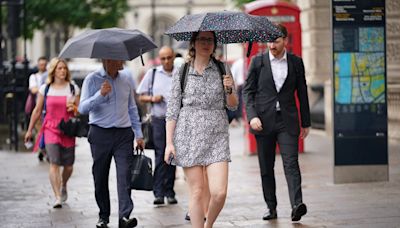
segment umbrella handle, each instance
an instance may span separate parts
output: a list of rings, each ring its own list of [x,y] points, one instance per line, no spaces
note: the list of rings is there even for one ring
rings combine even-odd
[[[253,43],[254,42],[249,41],[248,49],[247,52],[246,57],[249,57],[250,56]]]
[[[142,65],[142,66],[146,65],[144,63],[143,56],[141,54],[140,57]]]
[[[140,48],[140,55],[142,66],[144,66],[144,62],[142,54],[143,52],[143,50],[144,49]]]

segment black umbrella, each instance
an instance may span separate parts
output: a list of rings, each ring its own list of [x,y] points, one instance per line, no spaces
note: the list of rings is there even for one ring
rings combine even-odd
[[[276,25],[271,22],[265,17],[252,15],[243,12],[223,11],[218,12],[212,12],[199,14],[187,15],[183,17],[164,33],[179,41],[190,41],[193,32],[206,31],[214,31],[217,38],[217,42],[225,44],[231,43],[254,42],[264,42],[273,41],[282,36],[282,34]]]
[[[157,47],[150,37],[137,29],[131,30],[116,28],[103,29],[89,30],[79,35],[68,40],[59,55],[60,58],[97,58],[102,59],[125,60],[131,60]]]

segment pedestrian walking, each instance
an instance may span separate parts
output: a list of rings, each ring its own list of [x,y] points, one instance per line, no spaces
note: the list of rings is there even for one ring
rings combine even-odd
[[[133,209],[133,202],[131,198],[131,192],[130,183],[133,155],[134,140],[136,136],[137,147],[144,149],[144,143],[137,108],[134,97],[134,85],[133,78],[122,70],[123,64],[123,60],[115,60],[103,59],[103,68],[89,74],[85,79],[83,83],[81,101],[79,108],[79,112],[83,114],[89,114],[89,118],[90,130],[88,136],[88,140],[90,144],[93,160],[92,172],[94,179],[96,201],[99,208],[99,219],[95,227],[105,228],[109,222],[110,212],[110,200],[108,182],[109,172],[111,161],[113,157],[116,165],[119,212],[119,227],[126,228],[135,227],[137,224],[137,219],[130,216]]]
[[[235,118],[234,118],[239,124],[242,118],[243,106],[243,102],[242,93],[244,81],[244,61],[243,57],[241,57],[234,62],[231,67],[232,76],[233,76],[236,87],[237,92],[239,101],[238,109],[235,112]]]
[[[32,140],[32,130],[39,119],[42,111],[44,114],[43,124],[34,148],[35,151],[39,144],[41,137],[44,137],[44,141],[48,159],[50,163],[50,168],[49,172],[50,182],[56,198],[53,208],[61,208],[63,203],[67,200],[67,183],[73,171],[73,166],[75,158],[75,137],[70,137],[65,135],[58,129],[58,125],[63,118],[65,122],[76,114],[76,108],[79,104],[79,95],[80,91],[78,86],[71,84],[71,75],[68,69],[67,64],[64,60],[57,58],[53,58],[50,63],[47,82],[39,88],[37,103],[32,113],[28,129],[25,135],[25,142]],[[60,174],[60,166],[64,167]]]
[[[166,118],[167,144],[164,158],[166,162],[183,167],[190,191],[190,213],[192,227],[212,227],[225,202],[228,182],[228,163],[231,159],[229,148],[228,120],[225,107],[235,110],[238,102],[232,77],[228,74],[221,76],[219,69],[213,58],[216,46],[216,37],[214,32],[194,32],[190,41],[189,60],[189,66],[182,79],[185,82],[181,84],[182,66],[180,72],[174,73],[170,100],[168,101]],[[210,198],[206,223],[204,224],[203,198],[204,184],[203,166],[207,171],[209,188],[211,196]]]
[[[174,59],[175,55],[173,49],[167,46],[163,46],[159,51],[159,58],[162,65],[148,70],[140,84],[137,90],[137,94],[139,94],[139,101],[146,103],[151,104],[151,120],[153,132],[153,139],[155,154],[155,163],[153,191],[155,198],[153,204],[156,205],[161,205],[165,203],[164,199],[166,196],[168,204],[177,204],[174,188],[176,166],[165,163],[164,158],[166,143],[166,127],[165,117],[167,109],[167,104],[172,83],[172,75],[177,71],[174,65]]]
[[[34,108],[37,102],[38,98],[38,93],[41,86],[46,83],[45,82],[47,77],[47,58],[43,56],[38,58],[37,62],[37,66],[38,72],[35,73],[30,75],[29,80],[29,86],[28,86],[30,94],[27,96],[32,96],[32,100],[28,99],[27,98],[27,102],[31,102],[33,103],[27,106],[29,106],[28,110],[25,110],[29,118],[27,119],[30,119]],[[36,138],[41,128],[42,124],[40,117],[34,126],[35,131],[33,135],[36,142]],[[45,150],[43,149],[37,149],[39,150],[34,152],[38,152],[38,157],[39,161],[43,161],[43,159],[45,155]],[[46,75],[46,78],[42,78],[45,77]]]
[[[264,198],[269,210],[263,217],[264,220],[276,219],[277,215],[276,183],[274,173],[275,151],[276,145],[278,142],[280,150],[289,191],[289,197],[292,208],[291,221],[298,221],[307,212],[307,208],[302,199],[301,176],[298,160],[298,137],[305,139],[309,132],[310,122],[310,115],[304,67],[302,59],[292,54],[287,52],[285,47],[288,42],[287,31],[284,26],[278,25],[283,35],[272,42],[268,42],[269,51],[264,54],[259,54],[252,59],[243,93],[246,107],[247,118],[250,123],[251,131],[256,137]],[[295,93],[296,91],[300,104],[300,113],[301,121],[299,121],[298,110],[296,106]],[[299,127],[300,123],[302,128]]]

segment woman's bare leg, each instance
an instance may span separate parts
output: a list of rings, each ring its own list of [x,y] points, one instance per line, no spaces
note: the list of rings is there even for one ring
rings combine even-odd
[[[212,228],[212,227],[224,205],[227,193],[228,175],[228,162],[220,162],[216,163],[207,166],[207,170],[208,180],[211,198],[210,199],[210,203],[208,209],[208,214],[205,226],[207,228]]]
[[[192,227],[197,228],[204,228],[204,223],[203,200],[204,183],[203,180],[203,167],[199,166],[184,168],[184,172],[187,179],[188,187],[189,185],[190,197],[189,210],[192,226]]]
[[[69,179],[72,174],[73,170],[73,166],[72,165],[70,166],[64,166],[64,168],[62,174],[62,186],[65,187],[66,187],[67,183]]]
[[[55,195],[56,199],[60,199],[61,195],[60,189],[61,187],[61,182],[60,167],[59,165],[51,163],[50,166],[49,173],[49,177],[52,188]]]
[[[205,209],[203,209],[205,217],[207,217],[208,211],[208,209],[210,201],[211,196],[210,195],[210,191],[208,182],[207,171],[206,167],[204,167],[203,170],[204,183],[203,200],[204,203],[203,208]]]

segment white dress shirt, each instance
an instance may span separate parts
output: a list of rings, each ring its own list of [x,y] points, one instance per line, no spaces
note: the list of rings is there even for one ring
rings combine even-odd
[[[165,117],[167,110],[167,104],[172,86],[172,76],[177,70],[178,72],[178,67],[174,67],[172,73],[169,73],[165,71],[162,65],[158,66],[156,69],[153,85],[153,95],[159,95],[163,96],[163,101],[159,103],[153,103],[151,110],[151,115],[158,117]],[[151,83],[153,71],[154,68],[150,68],[145,75],[143,79],[136,90],[137,94],[148,94]]]
[[[270,63],[273,77],[276,89],[278,93],[281,89],[287,77],[288,72],[287,55],[286,51],[285,49],[283,57],[279,59],[274,57],[271,53],[270,51],[269,53]],[[278,102],[277,100],[276,109],[280,110],[279,100]]]
[[[240,58],[234,62],[231,67],[231,71],[234,81],[237,86],[240,86],[244,84],[244,59],[242,58]]]

